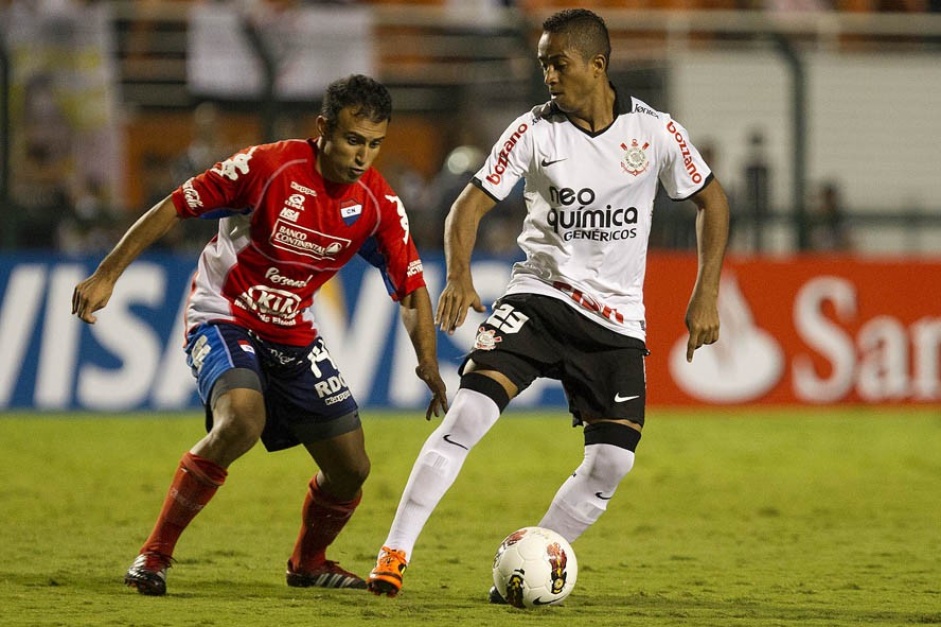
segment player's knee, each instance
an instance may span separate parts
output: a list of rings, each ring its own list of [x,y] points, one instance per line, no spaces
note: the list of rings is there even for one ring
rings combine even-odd
[[[209,435],[215,441],[217,446],[222,447],[232,455],[240,455],[254,446],[260,438],[263,430],[263,421],[260,426],[253,421],[234,419],[228,420],[216,420],[212,430]]]
[[[493,401],[497,407],[499,414],[503,411],[511,400],[510,394],[503,385],[495,379],[476,371],[473,371],[463,375],[460,382],[460,389],[468,389],[483,395],[487,397]]]
[[[597,449],[594,466],[592,470],[593,474],[608,481],[619,483],[633,468],[635,457],[633,452],[611,445],[596,445]]]
[[[320,482],[320,487],[336,498],[343,500],[349,500],[355,498],[364,484],[370,473],[371,466],[368,458],[363,455],[362,459],[345,459],[342,464],[332,464],[330,468],[320,468],[321,477]]]
[[[460,455],[469,451],[479,442],[499,418],[503,406],[491,396],[471,387],[462,384],[445,418],[428,441],[431,447],[439,449],[445,457],[450,457],[452,453]],[[499,384],[488,378],[495,388],[499,388],[508,403],[508,397]]]
[[[369,475],[371,470],[371,463],[367,456],[362,456],[362,458],[353,461],[353,462],[344,473],[343,482],[349,491],[355,491],[362,487]]]
[[[608,483],[619,483],[632,469],[634,464],[636,447],[639,442],[641,435],[639,431],[620,423],[604,421],[587,425],[584,430],[586,450],[586,459],[591,461],[589,472],[598,479]]]

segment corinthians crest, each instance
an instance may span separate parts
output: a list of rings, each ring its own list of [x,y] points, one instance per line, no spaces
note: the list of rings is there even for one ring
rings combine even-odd
[[[480,350],[493,350],[496,346],[496,344],[502,341],[502,337],[495,337],[497,331],[493,329],[485,329],[482,325],[478,329],[478,334],[476,339],[474,348]]]
[[[649,163],[645,150],[649,147],[649,143],[645,142],[641,147],[636,139],[633,139],[630,146],[621,142],[620,146],[625,152],[624,156],[621,161],[621,168],[626,172],[634,176],[638,176],[647,170]]]

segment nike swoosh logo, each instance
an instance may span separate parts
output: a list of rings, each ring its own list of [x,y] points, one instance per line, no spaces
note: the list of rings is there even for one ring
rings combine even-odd
[[[605,496],[599,491],[595,493],[596,497],[602,500],[609,500],[614,497],[612,496]]]
[[[534,599],[533,600],[533,605],[548,605],[552,603],[552,601],[544,601],[540,598],[542,597],[538,597]]]
[[[615,395],[614,401],[618,403],[624,402],[635,399],[639,398],[639,395],[634,395],[632,396],[622,397],[619,393]]]
[[[456,442],[451,439],[451,434],[447,434],[443,436],[443,439],[450,444],[469,451],[469,448],[466,446]]]
[[[543,167],[547,167],[553,164],[566,160],[568,158],[563,158],[552,160],[548,160],[547,158],[543,158],[541,162],[541,166]]]

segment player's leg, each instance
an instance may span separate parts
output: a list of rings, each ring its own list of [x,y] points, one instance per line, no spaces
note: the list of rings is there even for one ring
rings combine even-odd
[[[427,438],[415,462],[398,506],[393,522],[374,569],[369,576],[369,589],[375,593],[393,596],[401,589],[402,577],[417,539],[432,512],[456,479],[469,452],[483,437],[495,423],[511,398],[517,393],[516,387],[505,376],[495,371],[468,372],[462,377],[461,386],[440,426]]]
[[[320,469],[311,479],[302,509],[302,524],[287,569],[287,584],[295,587],[366,588],[365,580],[340,567],[337,563],[326,558],[326,551],[349,521],[360,502],[362,494],[361,487],[369,473],[370,463],[365,449],[363,432],[358,414],[354,412],[323,424],[332,432],[345,431],[341,434],[305,442],[305,446]]]
[[[269,430],[264,437],[266,445],[273,444],[272,433],[275,429],[304,445],[320,470],[310,479],[302,508],[300,530],[291,556],[287,564],[286,581],[292,587],[365,588],[365,581],[326,557],[327,550],[351,518],[361,499],[361,488],[369,473],[370,462],[365,449],[364,436],[357,405],[321,337],[297,356],[303,363],[269,382]]]
[[[642,435],[637,427],[626,421],[595,421],[584,428],[585,450],[583,460],[576,470],[565,481],[555,495],[548,510],[538,525],[556,531],[571,543],[602,515],[621,481],[633,467],[636,447]]]
[[[250,355],[237,355],[234,361],[228,344],[236,344],[241,332],[233,328],[206,327],[194,333],[189,346],[190,362],[197,376],[199,390],[207,406],[208,434],[182,456],[152,531],[140,550],[140,554],[125,575],[125,584],[146,595],[163,595],[166,591],[166,572],[170,565],[177,541],[188,525],[212,498],[225,481],[229,465],[253,446],[262,432],[266,420],[260,380]],[[194,359],[191,349],[198,344],[198,358]]]
[[[567,354],[563,382],[576,423],[584,421],[584,456],[580,465],[563,483],[539,525],[557,531],[571,543],[602,515],[619,484],[632,468],[644,421],[645,405],[645,375],[644,360],[647,352],[641,340],[623,337],[589,322],[585,328],[573,330],[579,334],[571,338],[574,349]]]
[[[552,338],[541,330],[542,309],[535,303],[540,299],[525,295],[509,295],[497,302],[493,313],[480,327],[474,348],[461,370],[461,385],[442,423],[428,438],[414,464],[386,541],[379,554],[376,566],[369,576],[370,589],[377,594],[395,595],[401,589],[402,577],[420,533],[435,508],[456,478],[469,452],[492,427],[510,400],[553,366],[559,359],[560,348],[552,344]]]

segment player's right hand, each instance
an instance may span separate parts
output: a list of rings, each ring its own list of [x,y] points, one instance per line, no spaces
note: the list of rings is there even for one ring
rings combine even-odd
[[[87,323],[93,324],[98,320],[94,313],[106,306],[112,295],[114,284],[109,281],[101,279],[97,275],[93,275],[76,286],[73,292],[72,301],[72,314]]]
[[[481,314],[487,309],[480,303],[480,298],[473,286],[473,282],[469,278],[464,281],[448,280],[440,296],[435,316],[435,323],[443,331],[450,335],[454,334],[455,329],[463,324],[466,318],[468,309],[472,308]]]
[[[431,420],[432,415],[436,417],[443,415],[448,411],[449,406],[447,395],[446,385],[440,375],[437,362],[431,363],[419,363],[415,370],[416,374],[428,387],[432,394],[426,413],[426,420]]]

